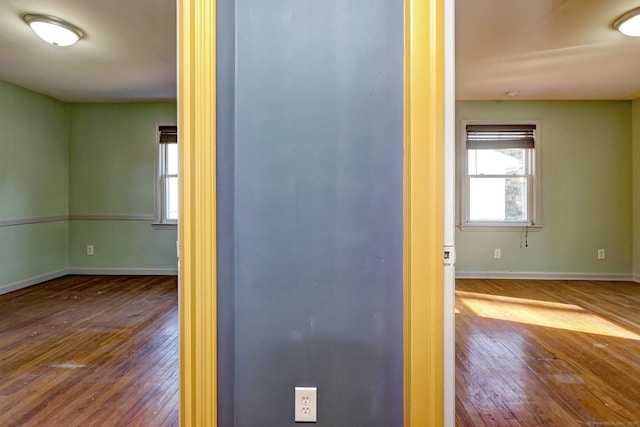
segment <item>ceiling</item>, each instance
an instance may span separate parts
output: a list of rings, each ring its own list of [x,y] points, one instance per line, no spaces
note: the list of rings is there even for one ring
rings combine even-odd
[[[489,99],[603,99],[626,100],[640,98],[640,38],[627,37],[612,29],[610,24],[623,13],[640,6],[640,0],[456,0],[456,99],[478,100]],[[513,91],[519,92],[515,97],[507,95]]]
[[[68,102],[104,102],[150,100],[168,100],[176,98],[176,0],[0,0],[0,79]],[[68,47],[55,47],[40,40],[23,21],[21,17],[25,12],[53,15],[72,23],[84,31],[87,36],[75,45]]]
[[[625,100],[640,98],[640,40],[626,37],[611,29],[610,23],[621,14],[640,5],[640,0],[456,0],[456,98],[461,99],[611,99]],[[55,0],[0,0],[0,79],[70,102],[103,102],[176,99],[176,0]],[[39,13],[57,16],[79,26],[86,34],[86,38],[72,47],[53,47],[39,40],[21,19],[23,13]]]

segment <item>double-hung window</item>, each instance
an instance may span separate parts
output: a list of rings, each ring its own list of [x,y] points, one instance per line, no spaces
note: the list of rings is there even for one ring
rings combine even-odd
[[[540,225],[539,186],[538,158],[537,151],[539,144],[537,139],[538,127],[536,123],[493,124],[470,122],[464,122],[464,130],[463,169],[461,211],[461,227],[531,227]]]
[[[176,224],[178,219],[178,151],[177,126],[164,126],[162,125],[158,127],[158,165],[156,199],[156,222],[160,224]]]

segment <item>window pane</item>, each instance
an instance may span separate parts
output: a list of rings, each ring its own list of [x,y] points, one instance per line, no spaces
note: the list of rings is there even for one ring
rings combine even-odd
[[[480,150],[468,150],[468,167],[469,175],[502,175],[517,174],[521,175],[526,173],[526,153],[527,149],[484,149]]]
[[[526,221],[529,219],[527,214],[528,208],[527,204],[528,198],[527,192],[528,184],[528,179],[523,177],[517,178],[494,178],[470,177],[470,208],[469,219],[472,221]]]
[[[176,220],[178,219],[178,177],[167,177],[165,181],[165,219]]]
[[[174,175],[178,174],[178,144],[172,143],[170,144],[166,144],[166,166],[167,168],[166,173],[169,175]]]

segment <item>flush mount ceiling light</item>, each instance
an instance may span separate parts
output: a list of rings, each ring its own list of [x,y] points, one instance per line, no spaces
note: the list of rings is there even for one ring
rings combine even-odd
[[[23,19],[40,38],[49,43],[56,46],[71,46],[84,36],[84,32],[73,25],[59,18],[53,16],[36,14],[24,14]]]
[[[615,20],[612,25],[616,29],[625,35],[632,37],[640,37],[640,8],[636,8],[624,14]]]

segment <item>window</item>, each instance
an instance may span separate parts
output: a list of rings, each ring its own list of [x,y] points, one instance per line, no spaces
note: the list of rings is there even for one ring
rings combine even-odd
[[[533,123],[493,124],[464,122],[464,130],[463,169],[461,211],[461,226],[490,227],[525,227],[540,226],[539,209],[539,180],[537,151],[539,147],[537,139],[538,125]]]
[[[156,223],[161,224],[176,224],[178,219],[178,160],[177,127],[160,125],[158,128],[158,166],[156,198]]]

